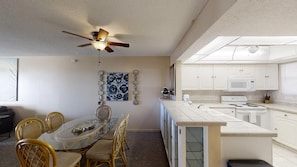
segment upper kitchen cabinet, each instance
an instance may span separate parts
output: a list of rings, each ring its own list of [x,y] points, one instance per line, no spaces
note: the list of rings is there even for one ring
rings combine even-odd
[[[229,65],[221,64],[205,64],[193,65],[184,64],[181,68],[182,80],[181,82],[182,86],[182,90],[226,90],[227,88],[228,77],[236,76],[237,77],[251,77],[255,78],[256,82],[256,90],[278,90],[278,64],[227,64]]]
[[[255,76],[255,69],[254,67],[256,66],[249,64],[230,64],[228,70],[229,76],[241,76],[239,77],[248,76]]]
[[[228,73],[226,72],[228,68],[228,66],[226,65],[215,64],[217,65],[213,65],[213,89],[216,90],[225,90],[227,89],[227,85]]]
[[[226,72],[227,66],[225,65],[182,65],[182,90],[223,90],[227,89],[227,76],[228,76]]]
[[[211,82],[212,80],[211,75],[212,77],[212,68],[211,70],[208,66],[202,65],[182,65],[181,73],[182,75],[182,79],[181,83],[182,87],[182,90],[209,90],[213,88],[209,86],[204,82]]]
[[[257,72],[255,76],[256,78],[256,90],[278,90],[278,64],[266,64],[262,65],[262,64],[260,65],[255,65],[255,68]]]

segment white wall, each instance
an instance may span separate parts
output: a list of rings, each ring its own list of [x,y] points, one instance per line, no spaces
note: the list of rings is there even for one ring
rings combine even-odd
[[[11,106],[16,112],[16,122],[23,118],[35,116],[43,118],[48,113],[52,111],[58,111],[63,113],[68,120],[95,113],[98,101],[98,69],[108,72],[127,72],[131,73],[135,68],[140,71],[139,77],[140,99],[140,105],[133,105],[131,93],[133,88],[129,87],[129,101],[123,102],[107,102],[112,108],[114,115],[131,111],[131,115],[128,130],[143,130],[141,131],[159,130],[159,97],[161,97],[161,87],[169,85],[169,57],[116,57],[100,56],[101,63],[98,67],[98,56],[90,57],[78,56],[74,57],[56,56],[54,57],[21,57],[19,64],[19,101],[15,102],[0,102],[3,105]],[[129,75],[129,85],[132,81],[132,75]],[[73,62],[72,59],[77,59],[77,62]]]

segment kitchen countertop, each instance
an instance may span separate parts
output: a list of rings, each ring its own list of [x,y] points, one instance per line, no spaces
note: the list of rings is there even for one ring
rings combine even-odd
[[[220,117],[204,112],[197,112],[198,108],[197,110],[191,105],[185,102],[181,101],[161,100],[162,103],[170,114],[170,115],[178,127],[179,126],[222,126],[226,125],[226,121],[222,120]]]
[[[267,109],[278,110],[285,112],[296,114],[297,114],[297,106],[288,105],[280,104],[262,103],[257,103],[257,105],[263,106],[267,108]]]
[[[233,106],[224,104],[214,104],[210,103],[200,104],[194,103],[190,105],[191,104],[181,101],[160,100],[166,108],[172,118],[178,126],[210,126],[212,125],[221,126],[221,136],[224,137],[233,136],[242,137],[246,136],[261,137],[275,137],[278,135],[271,131],[241,120],[231,116],[221,113],[215,110],[215,108],[234,108]],[[213,109],[207,109],[207,107],[211,107]],[[200,109],[197,108],[200,105]]]

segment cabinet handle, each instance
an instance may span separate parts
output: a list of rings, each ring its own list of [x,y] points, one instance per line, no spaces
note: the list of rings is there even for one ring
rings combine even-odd
[[[278,128],[275,128],[275,130],[278,130]]]
[[[287,117],[287,114],[284,114],[285,117]]]

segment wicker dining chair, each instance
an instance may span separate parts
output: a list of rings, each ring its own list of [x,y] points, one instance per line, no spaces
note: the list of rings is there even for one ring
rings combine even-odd
[[[50,113],[46,116],[45,121],[47,127],[47,131],[52,132],[56,130],[64,123],[65,123],[65,119],[63,114],[59,112],[52,112]]]
[[[40,135],[46,131],[44,122],[40,119],[39,118],[35,118],[31,117],[33,118],[27,118],[23,120],[20,121],[15,128],[15,135],[17,140],[25,139],[26,138],[30,138],[37,139]]]
[[[100,106],[96,109],[96,115],[100,121],[105,122],[109,122],[109,121],[111,118],[112,111],[110,106],[104,104]]]
[[[127,159],[123,151],[123,143],[122,145],[125,127],[125,120],[122,120],[119,125],[116,129],[114,133],[113,140],[103,140],[103,139],[96,142],[86,153],[86,161],[87,159],[86,166],[89,167],[94,163],[95,165],[107,163],[110,167],[114,167],[116,166],[115,161],[119,156],[121,157],[123,161],[125,166],[127,166]]]
[[[126,135],[128,124],[129,119],[130,115],[130,111],[123,119],[125,119],[125,127],[123,144],[126,144],[124,145],[128,148],[126,149],[130,149],[127,141]],[[102,139],[107,140],[111,140],[113,139],[113,135],[115,130],[119,125],[119,122],[122,120],[119,120],[117,124],[106,134],[102,137]]]
[[[45,142],[37,139],[22,139],[17,142],[16,147],[16,151],[19,162],[22,167],[74,167],[74,166],[78,167],[80,166],[81,154],[72,152],[56,152],[52,146]]]

